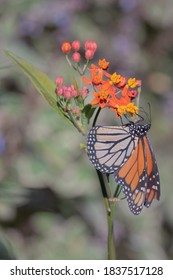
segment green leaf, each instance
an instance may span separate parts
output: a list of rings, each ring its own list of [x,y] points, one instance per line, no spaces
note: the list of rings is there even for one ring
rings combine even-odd
[[[87,118],[88,122],[88,124],[90,120],[94,113],[96,108],[94,106],[93,108],[91,104],[87,104],[86,106],[85,104],[84,110],[83,108],[82,112],[85,116]]]
[[[53,109],[67,121],[71,123],[71,122],[64,114],[61,108],[57,106],[57,99],[55,93],[55,84],[50,80],[46,74],[41,71],[24,59],[16,55],[9,51],[5,51],[5,54],[13,60],[20,68],[28,78],[29,78],[36,89],[46,100]]]

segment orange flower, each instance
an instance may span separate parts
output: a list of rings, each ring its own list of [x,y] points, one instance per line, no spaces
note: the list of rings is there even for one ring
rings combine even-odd
[[[98,85],[102,83],[103,75],[103,70],[99,68],[93,64],[91,65],[91,69],[88,69],[90,73],[91,79],[87,78],[88,77],[83,77],[82,79],[85,83],[89,84]]]
[[[120,80],[116,85],[116,87],[121,88],[123,88],[126,84],[126,79],[123,75],[122,77],[121,75]]]
[[[130,98],[129,92],[130,94],[129,86],[127,85],[126,84],[122,90],[122,96],[129,96]]]
[[[117,108],[116,107],[117,105],[121,106],[125,106],[130,102],[130,98],[128,96],[122,97],[119,98],[115,96],[111,96],[108,101],[109,107],[113,109],[113,110]]]
[[[107,91],[109,95],[115,95],[116,91],[116,89],[112,84],[110,81],[111,80],[105,80],[107,81],[103,81],[101,86],[102,90],[103,90]]]
[[[101,58],[98,62],[99,67],[104,70],[107,70],[109,66],[109,62],[108,62],[104,59],[101,60]]]
[[[109,93],[103,90],[99,90],[101,91],[95,92],[94,93],[95,98],[91,101],[92,106],[93,105],[98,105],[102,108],[104,108],[106,103],[107,103],[108,94]]]

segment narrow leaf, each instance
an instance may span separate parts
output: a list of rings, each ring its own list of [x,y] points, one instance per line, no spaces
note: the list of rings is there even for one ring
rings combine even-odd
[[[41,71],[24,59],[16,55],[9,51],[5,51],[5,54],[13,60],[20,68],[28,78],[29,78],[36,89],[46,100],[52,108],[66,120],[71,123],[71,122],[63,113],[61,109],[57,105],[57,101],[55,93],[55,84],[50,80],[46,74]]]

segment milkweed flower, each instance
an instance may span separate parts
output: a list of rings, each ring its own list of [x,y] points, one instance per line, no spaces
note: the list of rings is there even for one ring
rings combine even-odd
[[[136,90],[129,90],[128,95],[128,96],[132,98],[136,98],[138,94]]]
[[[92,50],[95,54],[95,52],[97,49],[97,43],[94,41],[87,40],[85,43],[85,50]]]
[[[125,114],[126,114],[127,110],[126,111],[126,106],[124,105],[119,105],[117,104],[116,106],[117,116],[121,116]]]
[[[72,48],[70,43],[68,42],[64,42],[61,47],[61,49],[64,54],[68,54],[71,50],[71,48]]]
[[[140,80],[136,80],[136,78],[129,78],[128,80],[128,84],[130,88],[133,88],[141,86],[141,81]]]
[[[81,91],[80,94],[83,99],[84,99],[88,96],[89,92],[89,91],[87,86],[83,86]]]
[[[120,116],[121,116],[127,113],[127,112],[131,114],[132,115],[137,114],[139,109],[137,106],[135,106],[133,102],[130,102],[130,103],[125,106],[126,105],[116,105],[117,115]]]
[[[127,104],[126,108],[127,112],[133,115],[133,114],[137,114],[139,109],[137,106],[136,107],[132,101],[131,103]]]
[[[81,60],[81,56],[79,52],[77,52],[77,51],[73,53],[72,56],[72,60],[77,63]]]
[[[94,56],[94,51],[90,49],[87,49],[85,52],[85,57],[87,60],[91,60]]]
[[[62,77],[60,75],[58,78],[57,76],[55,83],[57,86],[61,86],[63,83],[64,82]]]
[[[71,45],[73,50],[76,52],[76,51],[80,51],[79,50],[81,46],[81,45],[80,41],[76,40],[74,41],[73,41]]]
[[[64,88],[62,87],[60,87],[55,90],[55,91],[57,95],[58,96],[62,96],[64,92]]]
[[[103,90],[99,90],[101,91],[94,92],[94,98],[91,102],[92,105],[98,105],[102,108],[104,108],[106,103],[107,103],[108,99],[108,92],[107,92]]]
[[[71,89],[69,87],[65,87],[64,90],[63,97],[64,95],[65,99],[69,100],[72,96],[71,95]]]
[[[85,83],[94,85],[98,85],[102,83],[103,79],[103,73],[102,69],[99,68],[92,64],[90,69],[87,70],[90,72],[91,79],[87,78],[88,77],[83,77],[82,79]]]
[[[109,66],[109,62],[108,62],[104,59],[100,59],[98,62],[99,67],[104,70],[107,70]]]
[[[110,78],[111,82],[115,84],[117,86],[115,87],[122,88],[126,85],[126,78],[125,77],[120,75],[121,74],[117,74],[115,71],[111,76]]]
[[[112,82],[112,83],[116,84],[120,82],[121,75],[120,75],[115,72],[111,75],[110,79]]]

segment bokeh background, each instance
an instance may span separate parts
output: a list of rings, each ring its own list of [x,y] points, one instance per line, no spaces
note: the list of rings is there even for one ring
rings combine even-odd
[[[135,216],[130,212],[125,200],[117,204],[114,229],[116,241],[116,251],[118,259],[173,259],[173,253],[173,103],[172,81],[173,69],[173,1],[169,0],[146,1],[142,0],[72,0],[68,1],[54,0],[45,1],[37,0],[0,0],[0,50],[7,49],[28,60],[41,70],[47,73],[53,81],[59,74],[65,77],[67,83],[71,84],[71,76],[69,68],[60,50],[60,46],[63,41],[84,40],[93,40],[97,42],[99,47],[95,59],[104,58],[111,62],[111,69],[129,77],[135,77],[143,81],[141,100],[141,105],[147,110],[150,101],[152,112],[152,128],[149,133],[154,149],[158,163],[161,181],[161,200],[153,203],[150,209],[144,209],[140,216]],[[95,172],[86,155],[79,147],[80,142],[86,142],[72,126],[65,123],[48,105],[41,97],[22,73],[1,51],[0,56],[0,259],[106,259],[106,242],[107,232],[105,211],[101,193]],[[109,115],[105,110],[100,119],[100,124],[115,124],[114,114]]]

